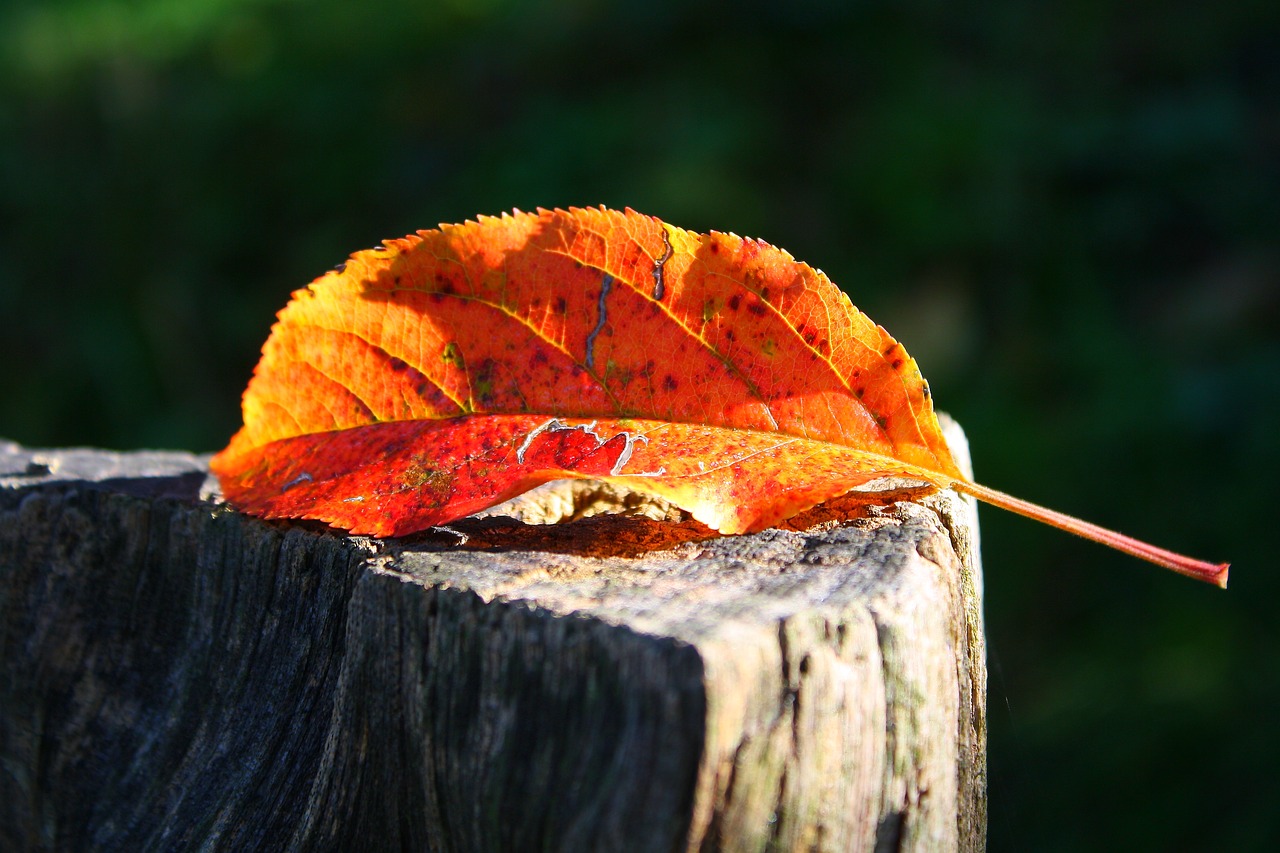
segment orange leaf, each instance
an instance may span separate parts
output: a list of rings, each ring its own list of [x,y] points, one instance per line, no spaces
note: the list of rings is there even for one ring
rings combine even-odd
[[[212,463],[228,499],[242,510],[269,518],[311,517],[360,533],[396,536],[455,520],[553,479],[576,477],[606,480],[664,498],[726,534],[764,529],[879,476],[903,476],[967,493],[1224,586],[1227,567],[1189,560],[973,484],[959,471],[944,442],[921,373],[897,341],[861,313],[824,275],[767,244],[722,233],[694,234],[632,211],[573,209],[509,215],[424,231],[351,256],[347,263],[296,292],[279,317],[244,396],[244,426]]]

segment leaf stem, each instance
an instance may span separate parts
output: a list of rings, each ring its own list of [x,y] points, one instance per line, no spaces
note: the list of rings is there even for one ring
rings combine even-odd
[[[1229,563],[1217,564],[1184,556],[1152,545],[1072,516],[1035,504],[969,481],[955,480],[951,485],[956,490],[970,495],[984,502],[1051,525],[1195,579],[1214,584],[1223,589],[1227,587]]]

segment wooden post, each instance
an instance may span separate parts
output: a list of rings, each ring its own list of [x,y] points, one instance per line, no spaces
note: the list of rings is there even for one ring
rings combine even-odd
[[[208,503],[205,460],[187,454],[28,450],[0,443],[0,849],[439,850],[981,850],[985,843],[985,675],[976,517],[971,502],[948,492],[858,518],[721,538],[693,522],[617,514],[540,527],[493,514],[395,541],[350,537],[310,523],[265,523]],[[963,435],[951,424],[948,439],[964,459]]]

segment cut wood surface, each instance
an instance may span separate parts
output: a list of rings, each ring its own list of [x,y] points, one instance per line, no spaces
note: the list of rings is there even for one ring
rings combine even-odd
[[[668,508],[589,486],[557,487],[488,514],[398,540],[346,536],[314,523],[264,523],[215,504],[205,458],[181,453],[30,450],[0,442],[0,850],[172,849],[268,850],[978,850],[985,845],[985,674],[976,516],[971,500],[946,492],[848,519],[821,508],[786,528],[724,538]],[[584,514],[596,502],[629,509],[545,526],[523,522]],[[947,438],[960,459],[968,458],[959,428],[946,421]]]

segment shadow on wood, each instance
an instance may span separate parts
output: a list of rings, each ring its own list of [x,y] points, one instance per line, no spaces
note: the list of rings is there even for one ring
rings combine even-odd
[[[0,849],[705,850],[981,849],[985,842],[985,676],[975,515],[972,503],[949,492],[809,528],[721,538],[692,521],[604,515],[544,528],[493,515],[394,541],[350,537],[313,524],[262,523],[199,499],[205,460],[187,454],[33,451],[0,443],[0,720]],[[963,460],[963,435],[951,424],[947,435]]]

